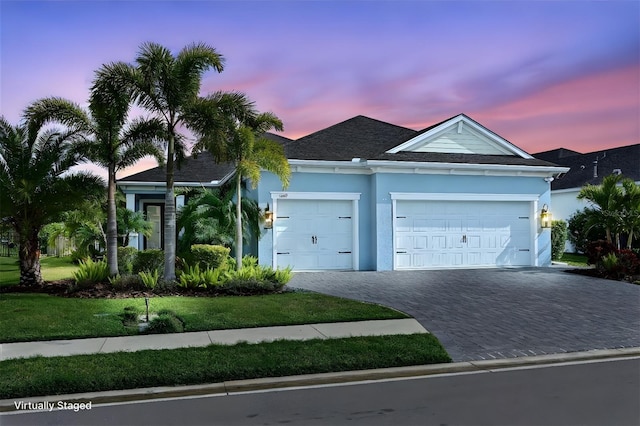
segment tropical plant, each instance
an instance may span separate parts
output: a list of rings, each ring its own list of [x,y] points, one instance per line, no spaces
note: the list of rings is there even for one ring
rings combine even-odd
[[[151,271],[141,271],[138,273],[145,287],[149,289],[153,289],[157,286],[159,279],[159,273],[158,269],[155,269]]]
[[[109,276],[109,269],[107,263],[103,261],[94,262],[92,259],[88,258],[88,259],[81,261],[78,270],[74,272],[73,276],[77,286],[80,287],[85,287],[106,281]]]
[[[223,68],[223,58],[214,48],[202,43],[189,45],[174,56],[170,50],[156,43],[143,43],[135,60],[136,67],[120,64],[121,69],[127,69],[122,74],[132,89],[138,104],[156,116],[163,124],[166,135],[166,178],[164,234],[164,248],[165,254],[164,279],[170,281],[175,279],[176,234],[176,217],[174,187],[175,161],[179,164],[185,155],[184,136],[178,131],[183,124],[188,127],[190,123],[185,120],[184,112],[193,107],[198,97],[202,76],[205,71],[212,69],[220,73]]]
[[[619,250],[621,246],[621,234],[627,234],[627,247],[630,248],[635,234],[640,232],[640,188],[631,179],[612,174],[604,178],[601,185],[587,185],[583,187],[578,195],[578,199],[584,199],[590,202],[593,208],[587,223],[591,226],[604,225],[607,241],[616,245]]]
[[[120,239],[122,247],[127,247],[129,243],[130,234],[134,232],[141,234],[147,237],[151,236],[153,229],[153,225],[150,221],[146,220],[142,212],[135,212],[124,207],[116,209],[116,214],[118,238]]]
[[[580,191],[577,198],[589,201],[594,208],[591,222],[599,222],[605,227],[606,239],[608,242],[613,243],[612,234],[616,232],[619,228],[619,221],[616,213],[620,206],[622,195],[622,191],[617,185],[622,178],[618,175],[611,175],[604,177],[602,185],[585,185]]]
[[[33,114],[46,121],[56,121],[66,125],[72,125],[82,129],[87,138],[82,147],[83,152],[89,160],[107,169],[107,223],[105,237],[107,260],[111,275],[118,274],[117,253],[116,182],[116,174],[119,170],[132,165],[145,156],[154,156],[161,164],[164,159],[159,143],[164,137],[164,127],[159,119],[138,119],[126,123],[132,102],[132,91],[125,79],[127,67],[119,62],[102,66],[95,74],[89,102],[89,115],[77,105],[69,105],[57,98],[43,99],[32,107]]]
[[[0,117],[0,217],[12,226],[19,244],[20,284],[27,285],[43,285],[40,264],[40,252],[38,234],[44,225],[58,220],[62,212],[68,210],[81,201],[95,197],[104,191],[104,184],[100,178],[84,172],[69,173],[69,170],[83,159],[76,148],[82,138],[78,128],[59,129],[46,126],[46,122],[33,114],[33,105],[25,110],[23,122],[17,126],[13,126],[6,121],[4,117]]]
[[[205,189],[189,192],[188,202],[178,211],[177,226],[181,231],[178,241],[178,252],[185,257],[193,244],[208,244],[221,245],[229,247],[233,246],[235,236],[236,216],[236,205],[233,199],[234,191]],[[243,232],[244,240],[248,241],[251,235],[259,235],[260,229],[260,209],[255,201],[244,197],[241,201]]]
[[[635,235],[640,234],[640,186],[636,184],[633,180],[626,178],[622,180],[623,195],[621,203],[621,225],[622,231],[627,234],[627,249],[631,249],[633,241]]]
[[[242,183],[244,179],[250,180],[253,188],[259,183],[263,169],[273,173],[281,180],[284,188],[288,187],[291,171],[282,145],[264,137],[265,133],[271,130],[283,130],[282,121],[272,113],[264,113],[256,114],[253,110],[252,104],[245,100],[237,103],[244,104],[244,108],[236,109],[228,108],[224,106],[218,108],[224,112],[218,114],[227,118],[225,127],[221,130],[222,134],[214,132],[211,127],[194,120],[194,130],[199,134],[200,138],[194,147],[194,151],[205,150],[210,151],[218,162],[231,162],[235,168],[236,206],[236,220],[235,251],[237,267],[240,268],[243,254],[242,197]],[[226,105],[226,101],[216,100],[221,104]],[[210,100],[211,105],[216,103]]]

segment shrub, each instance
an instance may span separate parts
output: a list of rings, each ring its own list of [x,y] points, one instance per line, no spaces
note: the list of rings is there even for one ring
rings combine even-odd
[[[584,208],[583,210],[577,211],[568,219],[568,239],[574,246],[576,250],[581,253],[586,253],[589,242],[599,240],[605,239],[606,235],[604,227],[600,224],[592,225],[594,212],[592,209]]]
[[[144,271],[140,271],[138,274],[141,280],[145,287],[149,289],[153,289],[157,286],[159,278],[159,272],[157,268],[152,271],[148,272]]]
[[[134,274],[119,274],[114,277],[108,277],[109,282],[115,289],[120,290],[125,290],[129,289],[134,290],[143,289],[144,286],[139,276]]]
[[[141,312],[136,307],[132,306],[128,306],[124,308],[124,312],[122,316],[123,320],[123,324],[126,326],[134,326],[138,324],[139,316]]]
[[[146,249],[148,250],[138,251],[134,259],[132,270],[133,273],[138,273],[142,271],[147,271],[160,270],[163,268],[164,260],[164,252],[159,249]]]
[[[166,310],[163,310],[159,312],[157,317],[150,321],[147,330],[146,328],[147,333],[153,334],[172,333],[177,333],[184,332],[184,325],[174,312]]]
[[[133,271],[133,266],[138,250],[133,247],[117,247],[118,267],[120,274],[131,274]]]
[[[81,262],[78,270],[73,273],[73,276],[77,287],[82,288],[106,281],[109,276],[109,269],[107,263],[104,261],[95,262],[89,258]]]
[[[636,254],[633,250],[626,249],[618,251],[617,255],[620,272],[623,276],[632,277],[636,275],[640,275],[640,260]]]
[[[229,257],[230,249],[220,245],[196,244],[191,246],[191,251],[193,262],[199,265],[202,270],[208,268],[215,269],[220,267],[224,268],[226,265],[226,261]]]
[[[605,240],[599,240],[588,243],[586,252],[587,258],[587,263],[591,265],[597,265],[602,258],[607,255],[611,253],[615,253],[616,250],[614,245]]]
[[[612,252],[607,254],[601,258],[597,268],[600,269],[602,274],[606,277],[617,279],[620,277],[621,273],[620,269],[619,260],[616,254]]]
[[[552,222],[551,236],[552,256],[552,260],[560,260],[564,252],[567,236],[567,223],[562,220],[556,220]]]

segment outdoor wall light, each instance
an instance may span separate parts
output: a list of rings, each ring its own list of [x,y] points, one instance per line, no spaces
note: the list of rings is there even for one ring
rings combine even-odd
[[[544,228],[551,228],[552,222],[552,215],[548,210],[548,205],[544,204],[542,208],[540,217],[541,223],[541,227]]]
[[[269,210],[269,204],[267,204],[267,206],[265,210],[264,217],[265,220],[264,229],[272,229],[273,225],[273,214],[274,213]]]

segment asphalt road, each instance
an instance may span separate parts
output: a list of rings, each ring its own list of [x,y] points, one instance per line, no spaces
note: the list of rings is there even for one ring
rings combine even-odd
[[[0,415],[0,425],[120,425],[139,424],[162,425],[322,425],[466,425],[640,425],[640,357],[630,360],[614,360],[565,365],[558,365],[467,374],[447,375],[389,381],[225,395],[99,406],[87,411],[60,411]]]

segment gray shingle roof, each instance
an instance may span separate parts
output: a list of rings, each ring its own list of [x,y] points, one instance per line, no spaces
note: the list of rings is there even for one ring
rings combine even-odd
[[[579,188],[586,184],[600,185],[604,177],[613,173],[614,169],[619,169],[624,177],[628,177],[635,181],[640,181],[640,144],[635,144],[622,147],[591,152],[583,154],[561,148],[555,150],[542,152],[534,155],[535,157],[556,163],[570,168],[569,172],[554,180],[551,185],[552,190]],[[597,177],[594,177],[594,161],[597,161]]]
[[[289,143],[285,149],[289,159],[319,160],[330,161],[350,161],[354,158],[360,158],[370,160],[425,162],[496,164],[540,166],[554,166],[555,164],[537,159],[527,159],[517,156],[436,153],[422,152],[401,152],[394,154],[385,152],[457,116],[442,121],[419,131],[406,128],[360,115]]]
[[[175,183],[199,183],[206,184],[217,181],[220,181],[229,176],[234,170],[233,165],[229,163],[217,164],[210,153],[206,152],[202,152],[197,157],[191,156],[186,158],[180,168],[175,168]],[[166,168],[158,166],[154,168],[137,173],[118,180],[118,182],[166,182]],[[285,145],[293,140],[282,136],[270,133],[266,133],[264,137]]]
[[[284,148],[289,159],[337,161],[350,161],[354,158],[372,158],[399,144],[399,141],[414,136],[417,132],[413,130],[360,115],[352,118],[291,142]]]

